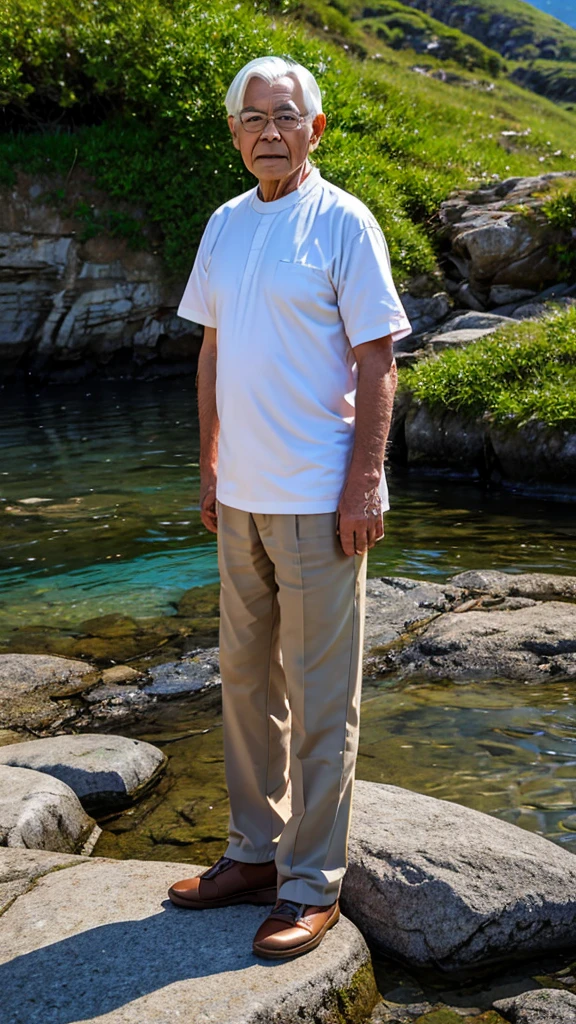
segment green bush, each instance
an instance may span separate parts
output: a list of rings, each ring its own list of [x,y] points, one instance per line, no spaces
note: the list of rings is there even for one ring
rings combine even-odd
[[[448,409],[472,417],[487,415],[497,423],[519,425],[534,417],[550,426],[576,423],[576,308],[572,308],[540,321],[525,321],[505,328],[459,351],[449,350],[401,374],[401,388],[412,392],[416,398],[432,406]]]
[[[74,165],[86,168],[111,197],[145,205],[148,219],[163,229],[165,266],[180,274],[190,266],[203,226],[216,205],[254,185],[230,141],[223,101],[228,84],[242,65],[254,57],[271,53],[288,53],[316,74],[324,96],[329,127],[314,158],[327,178],[366,201],[386,231],[397,279],[434,268],[436,256],[433,212],[455,186],[511,174],[527,174],[550,168],[538,159],[563,145],[576,145],[576,118],[508,84],[494,95],[446,86],[410,71],[410,55],[387,49],[389,62],[359,61],[335,44],[311,35],[311,28],[294,20],[295,0],[244,2],[191,0],[0,0],[0,125],[0,181],[11,184],[18,167],[33,175],[55,171],[65,176]],[[498,143],[498,130],[527,124],[534,130],[517,153],[506,152]],[[134,244],[143,244],[134,224],[122,219],[113,226]],[[330,14],[346,21],[347,0],[340,0]],[[554,163],[554,170],[571,166],[568,155]]]

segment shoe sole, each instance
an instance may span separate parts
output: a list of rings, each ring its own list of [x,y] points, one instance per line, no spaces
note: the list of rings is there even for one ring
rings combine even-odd
[[[259,957],[270,959],[282,959],[293,958],[306,953],[310,951],[319,945],[327,931],[338,922],[340,915],[340,910],[338,906],[335,911],[316,936],[307,942],[295,948],[281,951],[263,948],[253,943],[253,952]]]
[[[268,904],[274,904],[277,900],[277,887],[244,892],[233,896],[210,900],[188,900],[171,889],[167,893],[173,904],[188,909],[209,909],[247,903],[259,905]]]

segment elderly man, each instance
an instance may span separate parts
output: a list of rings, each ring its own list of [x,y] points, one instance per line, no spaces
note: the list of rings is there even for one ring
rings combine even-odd
[[[229,841],[224,856],[200,876],[176,883],[169,891],[172,902],[195,910],[241,903],[274,903],[254,938],[253,952],[267,958],[294,957],[314,948],[339,918],[339,892],[347,864],[347,843],[358,738],[367,550],[383,536],[383,513],[388,507],[383,461],[397,377],[391,344],[411,331],[392,280],[386,242],[376,219],[359,200],[324,180],[308,158],[319,144],[326,122],[316,81],[304,67],[276,56],[251,61],[236,76],[225,96],[232,141],[258,186],[218,207],[206,227],[178,314],[205,326],[197,379],[200,421],[201,517],[207,529],[217,534],[221,590],[220,648],[226,777],[230,801]]]

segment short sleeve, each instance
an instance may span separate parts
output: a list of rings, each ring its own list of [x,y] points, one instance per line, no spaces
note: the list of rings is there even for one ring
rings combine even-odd
[[[396,341],[410,334],[412,329],[396,290],[392,277],[389,254],[385,238],[378,225],[362,228],[347,244],[340,263],[337,287],[339,309],[350,344],[354,347],[365,342],[389,335]]]
[[[201,240],[190,276],[185,289],[177,312],[179,316],[205,326],[212,327],[217,327],[214,305],[211,293],[209,275],[209,268],[211,256],[210,247],[211,221],[209,221]]]

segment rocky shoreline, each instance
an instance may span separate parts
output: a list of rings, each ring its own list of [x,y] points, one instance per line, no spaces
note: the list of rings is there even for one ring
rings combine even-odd
[[[574,679],[576,671],[576,578],[543,573],[521,574],[475,570],[456,575],[443,584],[396,577],[368,579],[365,635],[364,668],[366,677],[395,674],[399,678],[453,679],[459,681],[495,678],[515,680]],[[211,587],[187,590],[177,606],[182,614],[166,618],[154,635],[180,637],[180,654],[174,645],[170,651],[177,656],[162,662],[162,645],[153,659],[145,653],[150,637],[143,626],[142,655],[130,665],[112,663],[130,638],[129,652],[137,651],[138,621],[122,616],[103,616],[89,621],[93,636],[71,640],[68,634],[49,630],[51,648],[69,650],[72,643],[88,660],[42,653],[30,653],[32,637],[38,639],[40,650],[46,639],[42,632],[14,631],[10,653],[0,654],[0,743],[31,737],[40,737],[137,720],[161,702],[195,695],[217,704],[219,700],[218,648],[212,645],[217,636],[217,588]]]
[[[14,652],[0,655],[0,783],[0,879],[4,1010],[10,1024],[116,1021],[122,1005],[122,1021],[157,1024],[166,1009],[205,1024],[272,1024],[283,1005],[282,1023],[361,1024],[570,1024],[576,1017],[576,915],[576,862],[571,853],[541,836],[468,807],[387,784],[357,781],[342,907],[346,915],[321,946],[302,961],[276,966],[274,978],[249,953],[248,935],[262,915],[261,908],[230,908],[216,912],[207,944],[203,919],[167,905],[164,894],[177,866],[166,862],[113,860],[90,856],[100,830],[93,817],[139,800],[160,779],[167,756],[151,743],[89,730],[143,718],[160,702],[184,697],[219,703],[218,650],[196,647],[172,661],[103,667],[111,652],[93,644],[91,662],[51,655]],[[469,570],[441,584],[390,577],[368,581],[365,652],[366,675],[465,681],[482,678],[570,681],[576,674],[576,577]],[[479,970],[497,975],[509,960],[519,965],[542,961],[496,986],[458,991],[458,975]],[[206,595],[187,591],[178,608],[214,626],[214,587]],[[390,967],[380,968],[379,992],[372,971],[382,959],[403,964],[407,973],[400,988],[389,987]],[[75,900],[65,916],[54,912],[73,891]],[[416,980],[419,971],[433,972],[437,987]],[[180,948],[206,951],[183,960]],[[438,993],[437,978],[446,976],[445,991]],[[198,867],[179,865],[176,871],[194,873]],[[171,954],[157,959],[158,942]],[[71,969],[77,983],[64,983]],[[24,987],[19,976],[36,979]]]

